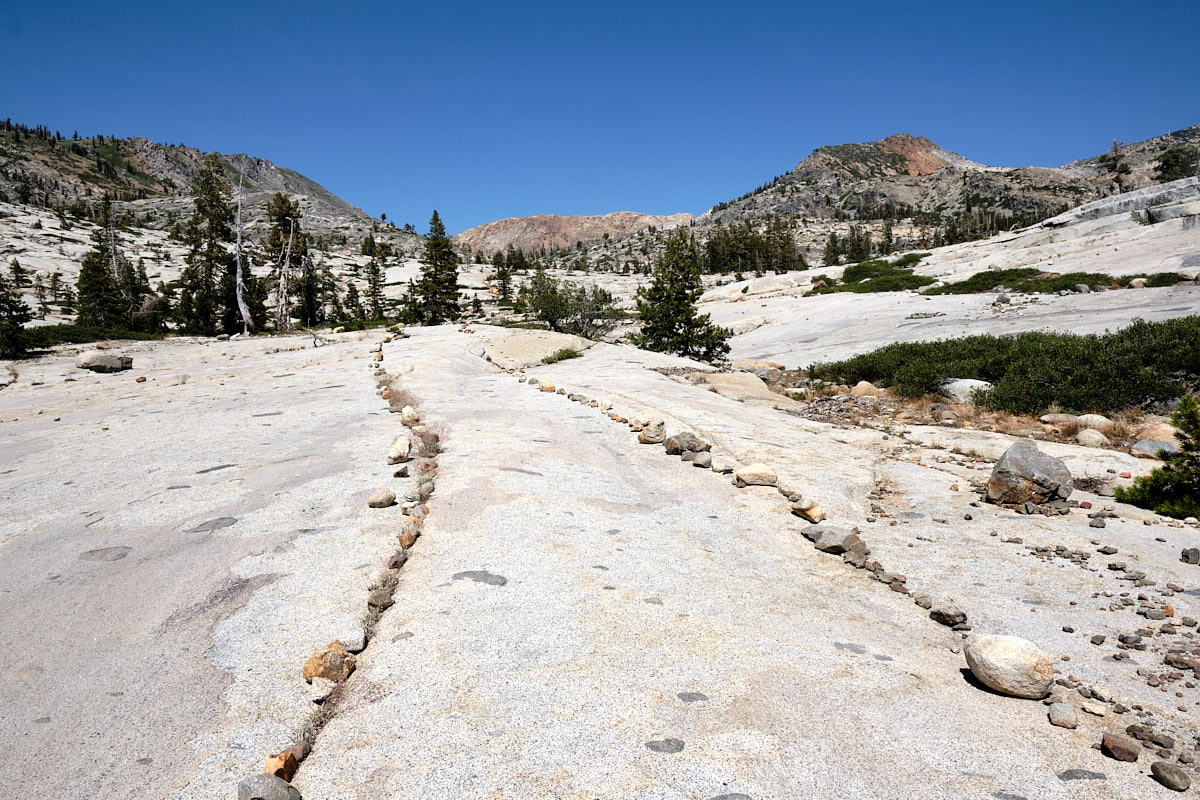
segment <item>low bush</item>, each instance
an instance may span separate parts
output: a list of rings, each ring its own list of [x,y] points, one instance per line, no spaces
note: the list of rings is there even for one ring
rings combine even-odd
[[[25,334],[28,348],[32,350],[43,349],[62,344],[79,344],[99,341],[107,339],[152,340],[164,338],[164,334],[101,329],[85,325],[71,324],[60,324],[27,328]]]
[[[926,295],[986,293],[1001,287],[1007,290],[1028,293],[1053,293],[1064,290],[1074,291],[1077,285],[1083,284],[1094,290],[1101,287],[1123,287],[1136,278],[1145,278],[1149,287],[1173,286],[1182,279],[1178,273],[1168,272],[1149,275],[1141,273],[1116,277],[1102,274],[1077,272],[1059,275],[1049,274],[1033,268],[1004,269],[977,273],[964,280],[926,291]]]
[[[544,364],[551,364],[570,359],[581,357],[582,353],[572,348],[562,348],[542,359]]]
[[[850,385],[862,380],[889,387],[902,396],[915,397],[936,391],[940,381],[950,378],[972,378],[991,382],[994,388],[979,395],[978,401],[986,407],[1018,413],[1041,412],[1053,405],[1077,411],[1114,412],[1121,409],[1169,402],[1200,383],[1200,317],[1194,316],[1153,323],[1137,320],[1123,330],[1102,335],[1031,332],[1009,338],[986,335],[918,343],[898,343],[840,362],[813,365],[808,372],[811,378]]]

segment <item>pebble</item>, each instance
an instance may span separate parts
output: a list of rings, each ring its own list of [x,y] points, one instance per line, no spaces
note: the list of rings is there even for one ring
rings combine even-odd
[[[1078,723],[1077,716],[1073,708],[1065,703],[1060,702],[1056,702],[1049,706],[1048,715],[1050,723],[1055,726],[1070,729],[1075,729]]]

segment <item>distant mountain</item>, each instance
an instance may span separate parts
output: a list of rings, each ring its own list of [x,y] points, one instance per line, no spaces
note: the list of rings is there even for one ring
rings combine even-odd
[[[649,228],[668,229],[690,224],[695,219],[691,214],[683,213],[665,216],[650,215],[626,211],[593,216],[540,215],[502,219],[468,229],[454,237],[459,246],[487,254],[513,246],[526,251],[555,250],[573,247],[577,242],[591,243],[606,238],[616,238],[643,231]]]
[[[1200,146],[1200,125],[1120,148],[1120,157],[1130,166],[1119,187],[1103,161],[1108,153],[1055,168],[1024,167],[1012,168],[983,165],[945,149],[926,138],[899,133],[879,141],[820,147],[786,174],[734,200],[717,204],[700,218],[701,224],[759,219],[780,215],[795,219],[905,219],[918,213],[948,215],[989,208],[1001,215],[1043,216],[1119,191],[1151,185],[1157,159],[1169,146]]]
[[[68,138],[40,126],[32,128],[7,121],[0,123],[0,198],[46,208],[81,208],[109,192],[117,201],[118,210],[131,215],[143,227],[165,229],[191,214],[191,185],[205,154],[191,146],[158,144],[141,137],[124,139],[112,137]],[[405,252],[413,251],[420,239],[414,234],[385,225],[305,176],[267,160],[243,154],[218,155],[233,186],[242,178],[248,235],[252,237],[264,233],[263,214],[269,198],[279,191],[302,203],[304,229],[344,246],[358,247],[368,231],[393,241],[393,247]]]

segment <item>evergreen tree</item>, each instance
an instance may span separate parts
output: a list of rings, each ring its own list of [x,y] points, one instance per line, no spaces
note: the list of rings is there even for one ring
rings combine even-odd
[[[722,360],[729,351],[728,338],[732,335],[729,330],[712,324],[709,315],[699,315],[694,304],[703,291],[697,260],[696,244],[681,227],[672,232],[667,239],[665,249],[656,262],[650,285],[638,290],[637,309],[642,322],[642,331],[633,339],[636,346],[651,350],[672,353],[713,363]]]
[[[265,255],[273,266],[276,290],[280,290],[282,283],[281,269],[286,256],[288,276],[286,295],[283,300],[290,313],[292,306],[292,297],[298,295],[300,300],[298,309],[302,324],[310,326],[317,324],[317,313],[316,304],[317,288],[311,277],[311,265],[309,261],[309,235],[304,232],[301,224],[302,212],[298,201],[293,203],[282,193],[276,193],[267,205],[266,213],[271,225],[264,247]]]
[[[28,346],[24,324],[32,319],[32,314],[17,289],[8,282],[0,272],[0,358],[18,358],[24,356]]]
[[[434,325],[457,319],[460,314],[458,291],[458,260],[438,213],[434,210],[424,248],[421,273],[415,284],[410,284],[406,316],[413,321],[429,325]]]
[[[492,263],[499,293],[500,299],[504,301],[511,301],[512,297],[512,270],[507,261],[503,252],[497,251],[492,258]]]
[[[1178,430],[1176,437],[1179,449],[1176,453],[1159,453],[1166,463],[1163,467],[1155,469],[1150,475],[1136,478],[1133,485],[1127,489],[1117,487],[1116,500],[1151,509],[1157,513],[1178,518],[1200,515],[1200,406],[1192,394],[1181,398],[1171,422]]]
[[[384,321],[384,297],[383,292],[384,276],[383,267],[378,259],[373,259],[366,269],[367,288],[366,295],[366,310],[371,320],[376,321]]]
[[[353,282],[348,282],[344,304],[346,318],[355,321],[360,321],[365,319],[365,313],[357,287]]]
[[[120,243],[113,224],[111,204],[107,194],[99,208],[98,226],[92,233],[93,248],[84,256],[78,279],[78,311],[77,324],[94,327],[103,330],[119,330],[128,328],[131,317],[131,304],[129,298],[124,296],[120,282],[126,260],[120,252]]]
[[[375,255],[376,244],[373,233],[369,232],[363,242],[360,251],[362,255],[370,257]]]
[[[27,281],[27,272],[17,259],[13,258],[10,262],[10,272],[13,288],[18,289],[24,286]]]
[[[216,334],[219,324],[228,334],[240,330],[240,318],[236,303],[236,269],[234,255],[227,246],[233,243],[234,210],[230,203],[232,187],[216,154],[211,153],[206,155],[192,186],[195,209],[183,232],[185,243],[189,248],[181,281],[183,287],[177,313],[181,325],[186,331],[208,335]]]
[[[835,266],[839,263],[840,249],[840,244],[836,232],[831,232],[825,246],[823,253],[823,266]]]
[[[1200,151],[1189,148],[1176,146],[1166,149],[1159,158],[1159,162],[1155,172],[1156,179],[1162,182],[1166,182],[1194,176],[1200,174]]]

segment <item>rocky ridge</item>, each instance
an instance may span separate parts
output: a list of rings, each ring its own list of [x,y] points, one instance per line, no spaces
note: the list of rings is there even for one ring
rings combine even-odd
[[[532,252],[570,248],[580,241],[588,243],[603,239],[621,237],[651,228],[666,230],[689,224],[694,220],[691,214],[684,213],[662,216],[625,211],[593,216],[538,215],[502,219],[471,228],[458,234],[455,239],[460,246],[486,255],[512,247]]]

